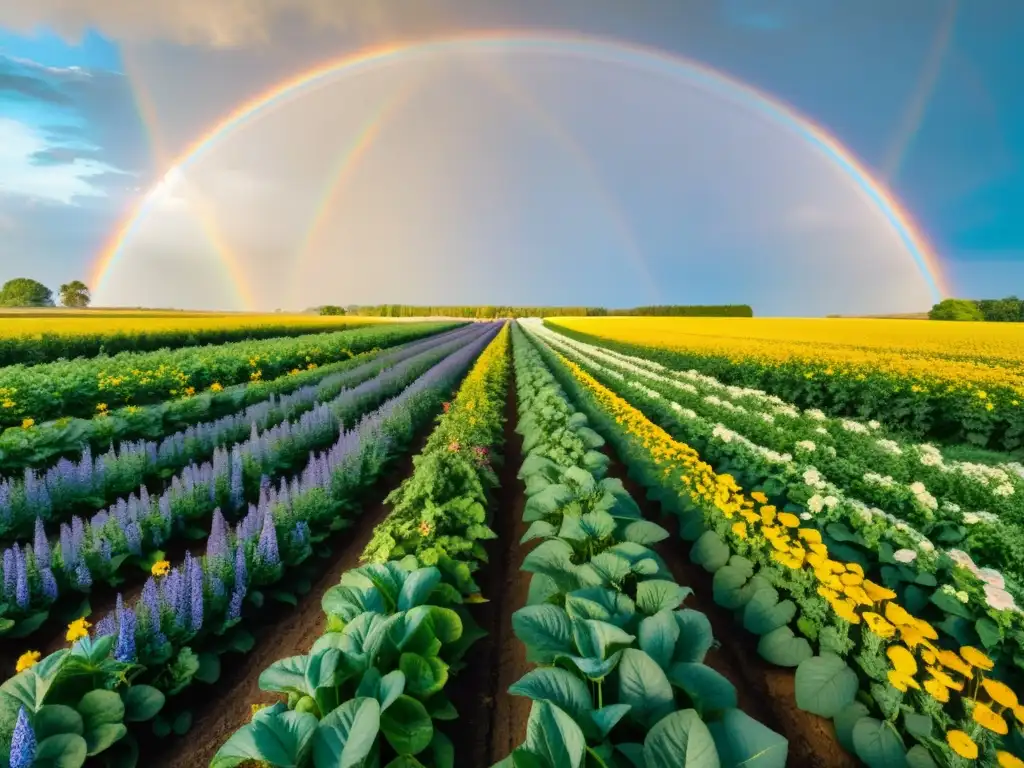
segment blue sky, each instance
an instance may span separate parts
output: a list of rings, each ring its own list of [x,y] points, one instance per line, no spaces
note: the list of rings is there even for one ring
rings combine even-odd
[[[717,97],[614,66],[509,53],[488,57],[464,57],[350,78],[293,101],[229,139],[166,184],[97,295],[108,303],[240,307],[212,241],[235,253],[253,306],[298,308],[320,302],[423,301],[607,304],[751,302],[760,315],[924,309],[930,299],[889,231],[852,185],[813,149]],[[64,2],[46,1],[0,8],[0,279],[30,275],[52,286],[84,276],[118,225],[169,169],[170,159],[238,104],[284,77],[367,44],[497,27],[573,30],[695,58],[786,102],[832,132],[893,191],[925,231],[958,295],[991,296],[1024,292],[1024,175],[1023,4],[1010,1],[900,0],[727,0],[686,3],[652,0],[483,1],[424,0],[412,14],[405,3],[382,1],[370,15],[356,2],[258,0],[243,19],[229,0],[187,0],[125,12],[116,0],[85,0],[69,15]],[[333,158],[384,101],[408,91],[397,118],[382,131],[336,201],[309,253],[299,253]],[[511,83],[520,107],[480,86],[481,75]]]

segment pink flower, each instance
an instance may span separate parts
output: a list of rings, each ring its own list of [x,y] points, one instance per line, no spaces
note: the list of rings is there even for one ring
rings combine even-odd
[[[994,586],[990,584],[986,584],[984,589],[986,600],[989,606],[996,610],[1012,610],[1015,606],[1015,601],[1011,594],[1005,590]]]
[[[448,447],[450,451],[455,452],[459,450],[460,446],[458,442],[454,441],[450,443]]]

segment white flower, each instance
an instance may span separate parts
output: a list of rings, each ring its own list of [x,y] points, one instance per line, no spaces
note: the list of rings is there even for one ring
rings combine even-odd
[[[881,449],[889,453],[896,455],[902,454],[902,450],[899,445],[899,444],[892,440],[886,439],[880,439],[875,442]]]
[[[811,520],[813,516],[808,512],[802,512],[799,516],[801,519],[807,521],[807,520]]]
[[[913,562],[917,557],[917,553],[909,549],[900,549],[895,552],[893,556],[897,562],[907,564]]]
[[[926,493],[926,488],[923,483],[919,482],[915,482],[910,486],[910,490],[916,495]]]
[[[827,429],[824,427],[818,426],[820,427],[815,428],[815,432],[825,435],[829,434]]]
[[[969,594],[965,591],[961,590],[956,592],[955,595],[956,597],[961,603],[966,604],[969,599]]]
[[[986,584],[984,588],[986,601],[990,607],[996,610],[1011,610],[1016,607],[1014,599],[1010,593],[1001,587],[995,586],[991,584]]]
[[[970,570],[973,572],[977,572],[977,567],[970,556],[966,553],[958,549],[951,549],[947,551],[948,556],[957,564]]]
[[[843,429],[847,431],[861,434],[865,434],[869,432],[868,428],[858,422],[842,419],[840,423]]]
[[[809,409],[805,411],[805,415],[806,415],[812,419],[820,421],[824,421],[828,418],[821,410],[817,409]]]
[[[1008,496],[1013,495],[1015,490],[1013,486],[1008,483],[1005,483],[1000,485],[993,489],[993,493],[998,496],[1004,497]]]
[[[935,547],[931,541],[927,539],[923,539],[918,542],[919,548],[924,551],[929,553],[934,551]]]
[[[806,470],[802,475],[805,484],[814,488],[824,488],[825,484],[819,471],[812,467]]]
[[[815,514],[817,514],[821,512],[824,506],[824,500],[817,494],[815,494],[808,500],[807,505],[808,509]]]
[[[812,441],[808,440],[804,440],[796,443],[796,448],[808,451],[812,451],[816,450],[816,444]]]
[[[835,496],[829,495],[823,498],[823,502],[824,506],[830,509],[835,507],[838,503],[838,500]]]
[[[973,525],[978,523],[981,519],[976,513],[968,512],[963,514],[963,523],[967,525]]]
[[[876,420],[872,420],[868,422],[868,426],[872,429],[878,430],[881,426],[880,422]]]

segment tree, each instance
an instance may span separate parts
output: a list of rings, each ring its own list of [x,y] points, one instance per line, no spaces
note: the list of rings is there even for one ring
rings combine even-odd
[[[934,320],[961,321],[981,321],[985,319],[977,303],[972,300],[948,298],[943,300],[934,306],[929,313],[929,319]]]
[[[325,316],[336,316],[345,315],[346,313],[345,309],[339,306],[331,305],[326,305],[319,308],[319,314]]]
[[[74,280],[66,284],[62,284],[59,289],[61,304],[66,307],[75,307],[80,308],[87,307],[91,301],[91,296],[88,287],[82,282],[78,280]]]
[[[16,278],[6,282],[0,290],[0,306],[11,307],[55,307],[51,290],[37,281],[27,278]]]
[[[985,320],[995,322],[1020,322],[1024,309],[1024,303],[1014,295],[1003,299],[982,300],[977,302]]]

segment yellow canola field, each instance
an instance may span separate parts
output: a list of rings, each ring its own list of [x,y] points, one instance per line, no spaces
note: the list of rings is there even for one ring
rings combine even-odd
[[[171,333],[181,331],[229,331],[237,329],[259,327],[308,327],[313,332],[343,327],[351,323],[367,324],[390,319],[368,317],[271,314],[210,314],[196,313],[116,312],[111,311],[63,313],[9,313],[5,311],[0,314],[0,338],[35,337],[58,335],[76,336],[145,334]]]
[[[932,385],[979,390],[1009,388],[1024,395],[1024,323],[967,323],[907,320],[857,319],[582,317],[548,318],[557,326],[615,341],[662,348],[686,353],[729,358],[733,363],[754,362],[766,366],[786,364],[806,366],[827,375],[890,374]]]

